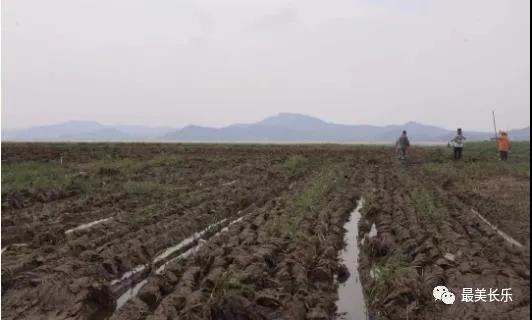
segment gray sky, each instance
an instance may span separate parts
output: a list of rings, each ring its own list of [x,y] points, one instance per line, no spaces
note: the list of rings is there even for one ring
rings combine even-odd
[[[295,112],[308,114],[333,122],[355,124],[396,124],[411,120],[451,128],[461,126],[470,130],[491,130],[490,110],[496,108],[501,127],[507,129],[529,125],[530,85],[530,0],[338,0],[327,2],[319,0],[27,0],[2,0],[2,125],[8,129],[73,120],[95,120],[105,124],[132,124],[181,126],[190,123],[220,127],[235,122],[252,122],[279,112]]]

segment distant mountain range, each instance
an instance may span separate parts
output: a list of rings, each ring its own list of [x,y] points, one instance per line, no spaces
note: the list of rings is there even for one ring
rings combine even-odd
[[[156,140],[176,129],[169,127],[152,127],[128,125],[110,126],[106,126],[94,121],[69,121],[67,122],[53,125],[33,127],[28,129],[6,130],[2,129],[2,140],[5,141],[149,141]]]
[[[454,131],[434,126],[411,122],[401,125],[376,126],[364,125],[350,125],[330,123],[317,118],[299,114],[287,113],[281,113],[258,122],[249,124],[235,124],[220,128],[201,127],[192,125],[179,129],[164,127],[126,126],[107,126],[91,121],[71,121],[59,124],[16,130],[2,130],[2,141],[138,141],[207,142],[336,142],[342,143],[351,142],[385,142],[394,141],[403,130],[407,130],[412,141],[425,142],[447,142],[454,136]],[[464,127],[464,133],[469,140],[487,140],[494,136],[492,132],[469,132]],[[510,137],[514,140],[530,140],[530,127],[510,131]]]

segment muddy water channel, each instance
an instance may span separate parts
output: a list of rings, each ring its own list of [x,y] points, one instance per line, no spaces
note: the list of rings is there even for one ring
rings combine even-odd
[[[363,320],[367,319],[365,303],[361,284],[358,272],[358,257],[359,253],[358,236],[358,226],[361,215],[361,210],[364,204],[364,200],[362,197],[358,202],[357,206],[351,214],[349,221],[345,224],[346,233],[344,239],[346,246],[341,253],[341,258],[348,270],[350,275],[348,279],[339,285],[337,306],[338,319],[353,320]]]

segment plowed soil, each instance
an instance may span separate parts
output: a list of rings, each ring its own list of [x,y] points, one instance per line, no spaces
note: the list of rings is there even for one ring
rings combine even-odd
[[[343,247],[344,226],[360,198],[366,199],[358,229],[361,240],[375,223],[377,235],[360,243],[360,272],[368,313],[372,319],[529,319],[530,177],[518,174],[472,175],[471,167],[494,162],[483,158],[448,164],[440,149],[426,148],[414,150],[406,163],[398,162],[392,149],[384,147],[113,144],[3,144],[2,151],[2,317],[8,319],[302,319],[323,320],[336,319],[337,279],[346,276],[338,254]],[[512,288],[513,301],[506,303],[461,303],[459,293],[464,288]],[[431,290],[437,285],[445,285],[458,296],[455,304],[450,306],[434,301]],[[476,211],[524,246],[511,245],[471,211]],[[122,305],[116,305],[120,297],[135,284],[139,290]],[[98,222],[85,229],[69,230],[92,222]]]

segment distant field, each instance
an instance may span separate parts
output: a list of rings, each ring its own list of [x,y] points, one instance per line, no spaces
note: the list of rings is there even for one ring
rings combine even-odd
[[[406,163],[398,162],[394,147],[379,145],[302,145],[87,143],[63,144],[2,143],[2,316],[10,319],[336,319],[337,279],[344,270],[338,256],[344,245],[344,226],[360,198],[366,199],[358,229],[360,256],[359,274],[369,315],[384,319],[529,319],[530,281],[530,142],[515,142],[510,161],[500,162],[494,142],[467,143],[463,161],[451,161],[451,148],[440,146],[413,147]],[[434,302],[432,288],[444,284],[457,293],[464,287],[513,288],[513,301],[509,303],[456,304],[451,307]],[[512,245],[473,212],[478,213],[523,246]],[[373,224],[378,232],[375,237],[367,236]]]

